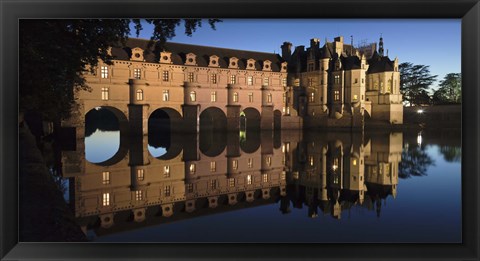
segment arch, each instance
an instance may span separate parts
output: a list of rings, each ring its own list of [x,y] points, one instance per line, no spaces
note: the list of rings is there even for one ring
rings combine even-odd
[[[115,107],[105,106],[91,108],[85,115],[85,155],[88,162],[96,165],[107,166],[113,165],[124,159],[128,152],[128,142],[127,135],[129,127],[128,124],[128,120],[124,113]],[[109,131],[112,132],[118,131],[118,146],[115,146],[115,143],[111,134],[101,134],[101,136],[91,137],[98,130],[105,132]],[[111,138],[113,139],[109,141],[104,138]],[[103,151],[100,149],[107,149],[108,152]],[[91,148],[91,146],[99,146],[97,147]],[[110,152],[112,157],[108,157]],[[105,155],[109,158],[104,159]]]
[[[182,117],[180,113],[174,109],[166,107],[162,107],[152,111],[148,118],[148,145],[150,154],[154,157],[165,160],[175,158],[182,150],[182,145],[181,140],[176,130],[182,127]],[[152,154],[154,150],[158,149],[162,147],[165,151],[165,153],[161,155]]]
[[[274,110],[273,114],[274,116],[274,129],[278,130],[281,129],[281,122],[282,112],[281,114],[280,110]]]
[[[216,156],[220,154],[224,151],[227,144],[226,132],[227,126],[227,119],[225,113],[220,108],[216,107],[209,107],[202,111],[199,116],[200,122],[200,135],[199,146],[200,150],[203,154],[207,156],[212,157]]]
[[[256,109],[252,107],[248,107],[243,110],[240,114],[240,120],[244,120],[245,121],[243,127],[241,124],[241,130],[259,130],[260,128],[260,124],[261,116],[260,112]],[[242,122],[239,123],[242,124]]]
[[[260,148],[261,142],[261,132],[256,130],[248,129],[245,131],[240,131],[240,138],[239,136],[240,142],[240,147],[243,152],[250,154],[255,152]]]

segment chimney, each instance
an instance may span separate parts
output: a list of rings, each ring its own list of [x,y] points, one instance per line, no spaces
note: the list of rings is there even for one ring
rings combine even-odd
[[[282,53],[282,57],[285,61],[289,62],[289,61],[291,57],[291,51],[292,43],[288,42],[284,42],[282,46],[281,45]]]
[[[320,44],[320,40],[316,38],[314,38],[310,40],[310,48],[313,49],[318,49]]]

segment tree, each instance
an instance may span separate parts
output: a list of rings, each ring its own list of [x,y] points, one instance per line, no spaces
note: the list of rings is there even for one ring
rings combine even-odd
[[[448,73],[444,78],[439,84],[440,88],[436,91],[433,96],[433,100],[435,104],[453,104],[457,103],[457,104],[461,102],[461,73]]]
[[[431,75],[428,65],[415,65],[408,62],[404,62],[399,65],[400,75],[400,90],[403,95],[405,100],[412,105],[418,105],[422,104],[425,100],[425,95],[430,86],[436,79],[438,75]]]
[[[107,53],[110,46],[121,46],[129,38],[131,22],[135,25],[137,36],[142,28],[142,22],[138,19],[46,19],[42,20],[24,19],[19,22],[19,75],[20,91],[19,108],[21,112],[40,111],[46,118],[57,121],[70,116],[70,109],[74,102],[74,92],[81,90],[89,90],[82,75],[89,70],[93,70],[100,59],[110,64],[113,57]],[[197,28],[202,26],[202,19],[147,19],[146,23],[153,24],[155,28],[150,42],[159,48],[169,39],[175,36],[175,30],[183,20],[185,28],[185,34],[191,36]],[[221,21],[217,19],[209,19],[208,22],[211,28],[215,30],[215,23]]]
[[[428,167],[434,165],[434,161],[428,154],[425,150],[425,147],[419,146],[420,145],[408,144],[411,146],[406,146],[403,148],[401,161],[399,164],[399,178],[405,179],[414,176],[426,176]]]

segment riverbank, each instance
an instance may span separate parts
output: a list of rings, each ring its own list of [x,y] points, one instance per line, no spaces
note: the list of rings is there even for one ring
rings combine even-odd
[[[19,242],[86,242],[87,238],[75,221],[74,215],[64,200],[62,194],[55,183],[52,176],[46,166],[45,161],[40,151],[37,146],[35,138],[30,131],[25,123],[19,127],[19,236]]]

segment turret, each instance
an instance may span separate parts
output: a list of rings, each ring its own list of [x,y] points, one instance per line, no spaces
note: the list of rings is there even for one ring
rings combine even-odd
[[[379,45],[379,49],[378,52],[380,56],[384,56],[384,48],[383,41],[383,37],[380,37]]]
[[[289,62],[291,57],[291,51],[292,43],[288,42],[284,42],[282,46],[281,44],[282,53],[282,57],[285,61]]]

